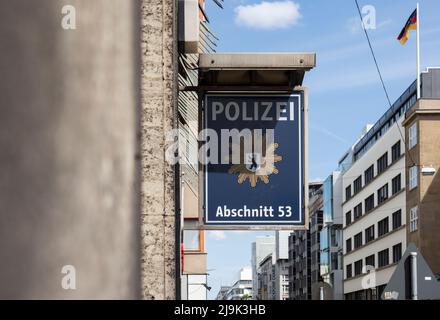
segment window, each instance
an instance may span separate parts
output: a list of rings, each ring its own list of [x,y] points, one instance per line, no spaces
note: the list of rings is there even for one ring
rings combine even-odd
[[[359,219],[362,215],[362,203],[359,204],[355,207],[353,211],[354,211],[354,220],[355,220]]]
[[[410,209],[410,232],[413,232],[417,230],[418,228],[418,207],[414,207]]]
[[[346,242],[346,253],[348,253],[352,251],[352,242],[351,238],[349,239],[347,239]]]
[[[346,220],[346,225],[347,225],[351,224],[352,220],[352,218],[351,211],[350,211],[345,214]]]
[[[375,238],[375,234],[374,225],[371,226],[365,230],[365,243],[371,242]]]
[[[377,164],[378,170],[377,174],[379,175],[381,173],[385,171],[388,165],[388,154],[387,151],[384,155],[377,160]]]
[[[387,266],[389,263],[389,249],[385,249],[385,250],[379,252],[378,255],[378,265],[379,269],[381,267]]]
[[[417,187],[418,183],[418,171],[417,166],[413,166],[409,168],[409,189],[411,190]]]
[[[389,232],[389,221],[388,217],[378,222],[378,237],[382,236]]]
[[[365,201],[365,211],[366,213],[370,211],[374,208],[374,194],[370,195]]]
[[[375,255],[373,255],[375,254],[371,255],[365,258],[365,264],[366,266],[370,266],[374,268],[375,266]]]
[[[383,187],[379,189],[377,193],[378,193],[378,204],[380,204],[388,199],[388,182],[387,184],[383,186]]]
[[[394,162],[400,158],[401,154],[401,144],[400,139],[397,143],[392,146],[392,162]]]
[[[365,185],[366,185],[374,179],[374,165],[371,165],[364,173]]]
[[[351,193],[351,185],[349,185],[348,188],[347,186],[345,191],[346,197],[346,201],[348,201],[350,199],[352,194]]]
[[[362,269],[363,263],[362,265],[362,260],[359,260],[354,263],[355,269],[354,273],[355,275],[356,276],[362,274]]]
[[[352,277],[352,265],[350,264],[346,266],[346,277],[347,279]]]
[[[355,249],[361,247],[362,245],[362,232],[359,233],[354,236],[354,247]]]
[[[198,230],[184,230],[183,233],[184,250],[195,251],[199,251],[200,249],[200,231]]]
[[[362,188],[362,176],[359,176],[354,182],[354,194],[357,194]]]
[[[393,246],[392,251],[393,249],[393,263],[396,263],[400,261],[402,256],[402,244],[400,243],[398,244]]]
[[[417,123],[415,123],[409,128],[408,135],[408,148],[410,149],[417,145]]]
[[[401,174],[398,175],[392,179],[392,193],[393,195],[400,191],[401,189]]]
[[[392,216],[392,220],[393,230],[397,229],[397,228],[401,227],[402,223],[402,219],[401,210],[397,210],[399,211],[394,212]]]

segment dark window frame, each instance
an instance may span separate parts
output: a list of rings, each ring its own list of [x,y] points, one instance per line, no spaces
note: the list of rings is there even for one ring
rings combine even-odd
[[[374,181],[374,164],[372,164],[368,169],[364,171],[364,175],[365,185],[366,185],[372,181],[373,179]]]
[[[346,253],[348,253],[352,251],[353,250],[352,245],[352,239],[350,238],[348,239],[346,239]]]
[[[400,228],[402,225],[402,211],[400,208],[399,210],[394,212],[392,215],[392,229],[394,230]]]
[[[398,160],[401,156],[401,140],[397,141],[392,147],[392,152],[391,150],[392,156],[392,162],[394,162]]]
[[[377,161],[377,173],[378,175],[385,171],[388,167],[388,152],[387,152],[381,156]]]
[[[352,190],[351,183],[350,185],[346,187],[345,191],[346,201],[347,201],[352,198]]]
[[[354,262],[354,275],[357,276],[362,274],[363,262],[363,260],[361,259]]]
[[[346,264],[346,278],[348,279],[353,277],[353,271],[352,264],[348,264],[347,266]]]
[[[349,211],[347,212],[346,212],[345,216],[346,222],[346,226],[350,225],[352,222],[352,213],[353,212]],[[346,218],[350,217],[349,218],[349,219]]]
[[[393,178],[392,181],[392,195],[396,194],[397,193],[402,190],[402,185],[401,180],[402,182],[401,174],[399,174]]]
[[[397,263],[401,260],[402,256],[402,243],[398,243],[400,244],[397,244],[392,247],[393,263]]]
[[[354,180],[353,185],[353,194],[355,194],[359,193],[362,189],[362,175],[359,176],[359,177]]]
[[[353,215],[354,221],[355,221],[362,217],[363,214],[362,209],[362,202],[360,203],[356,206],[354,207],[353,211]]]
[[[365,202],[365,213],[367,213],[374,209],[374,193],[368,197],[366,198],[364,202]]]
[[[378,266],[379,268],[388,266],[389,264],[389,250],[388,248],[384,250],[378,252]]]
[[[365,242],[366,244],[374,240],[375,238],[375,226],[374,224],[372,225],[366,229],[365,230]]]
[[[378,222],[378,237],[380,237],[386,235],[388,232],[389,234],[389,218],[387,217]]]
[[[355,235],[354,235],[353,239],[354,249],[356,249],[362,247],[363,243],[363,241],[362,232],[360,232]]]
[[[386,184],[379,189],[378,188],[377,195],[377,201],[378,205],[386,201],[389,197],[389,192],[388,183],[386,183]]]
[[[373,254],[371,255],[366,257],[365,260],[365,265],[368,266],[373,266],[371,267],[375,268],[375,254]]]

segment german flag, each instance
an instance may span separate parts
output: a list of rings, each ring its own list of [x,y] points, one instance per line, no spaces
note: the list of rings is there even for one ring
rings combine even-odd
[[[403,45],[407,42],[409,35],[410,30],[415,30],[417,27],[417,8],[411,15],[406,23],[404,27],[400,33],[397,39],[399,40],[402,45]]]

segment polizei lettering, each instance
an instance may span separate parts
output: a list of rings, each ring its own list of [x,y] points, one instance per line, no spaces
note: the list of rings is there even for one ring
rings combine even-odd
[[[288,102],[257,102],[249,103],[245,101],[239,102],[232,101],[228,102],[215,101],[212,104],[211,120],[216,121],[219,114],[223,114],[228,121],[294,121],[294,104],[292,101]]]

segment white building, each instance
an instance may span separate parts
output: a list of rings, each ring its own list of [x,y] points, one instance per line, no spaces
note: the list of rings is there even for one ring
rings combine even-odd
[[[288,300],[289,296],[289,266],[288,261],[289,257],[288,246],[289,236],[291,233],[291,231],[277,231],[275,236],[276,240],[276,245],[274,258],[275,276],[274,280],[275,284],[275,300]]]
[[[244,267],[239,271],[233,280],[233,284],[232,285],[224,296],[224,300],[241,300],[247,297],[250,298],[252,297],[252,267]]]
[[[406,210],[405,187],[405,143],[403,139],[404,130],[401,125],[404,113],[415,101],[415,86],[411,86],[381,118],[360,140],[354,147],[354,161],[350,168],[343,174],[343,201],[342,206],[344,217],[343,240],[344,291],[345,299],[378,299],[389,280],[406,246],[405,214]]]
[[[269,254],[273,253],[275,249],[275,236],[257,236],[256,241],[252,243],[252,255],[251,259],[253,282],[252,286],[253,290],[253,299],[256,300],[258,292],[258,269],[260,264],[267,256]]]

